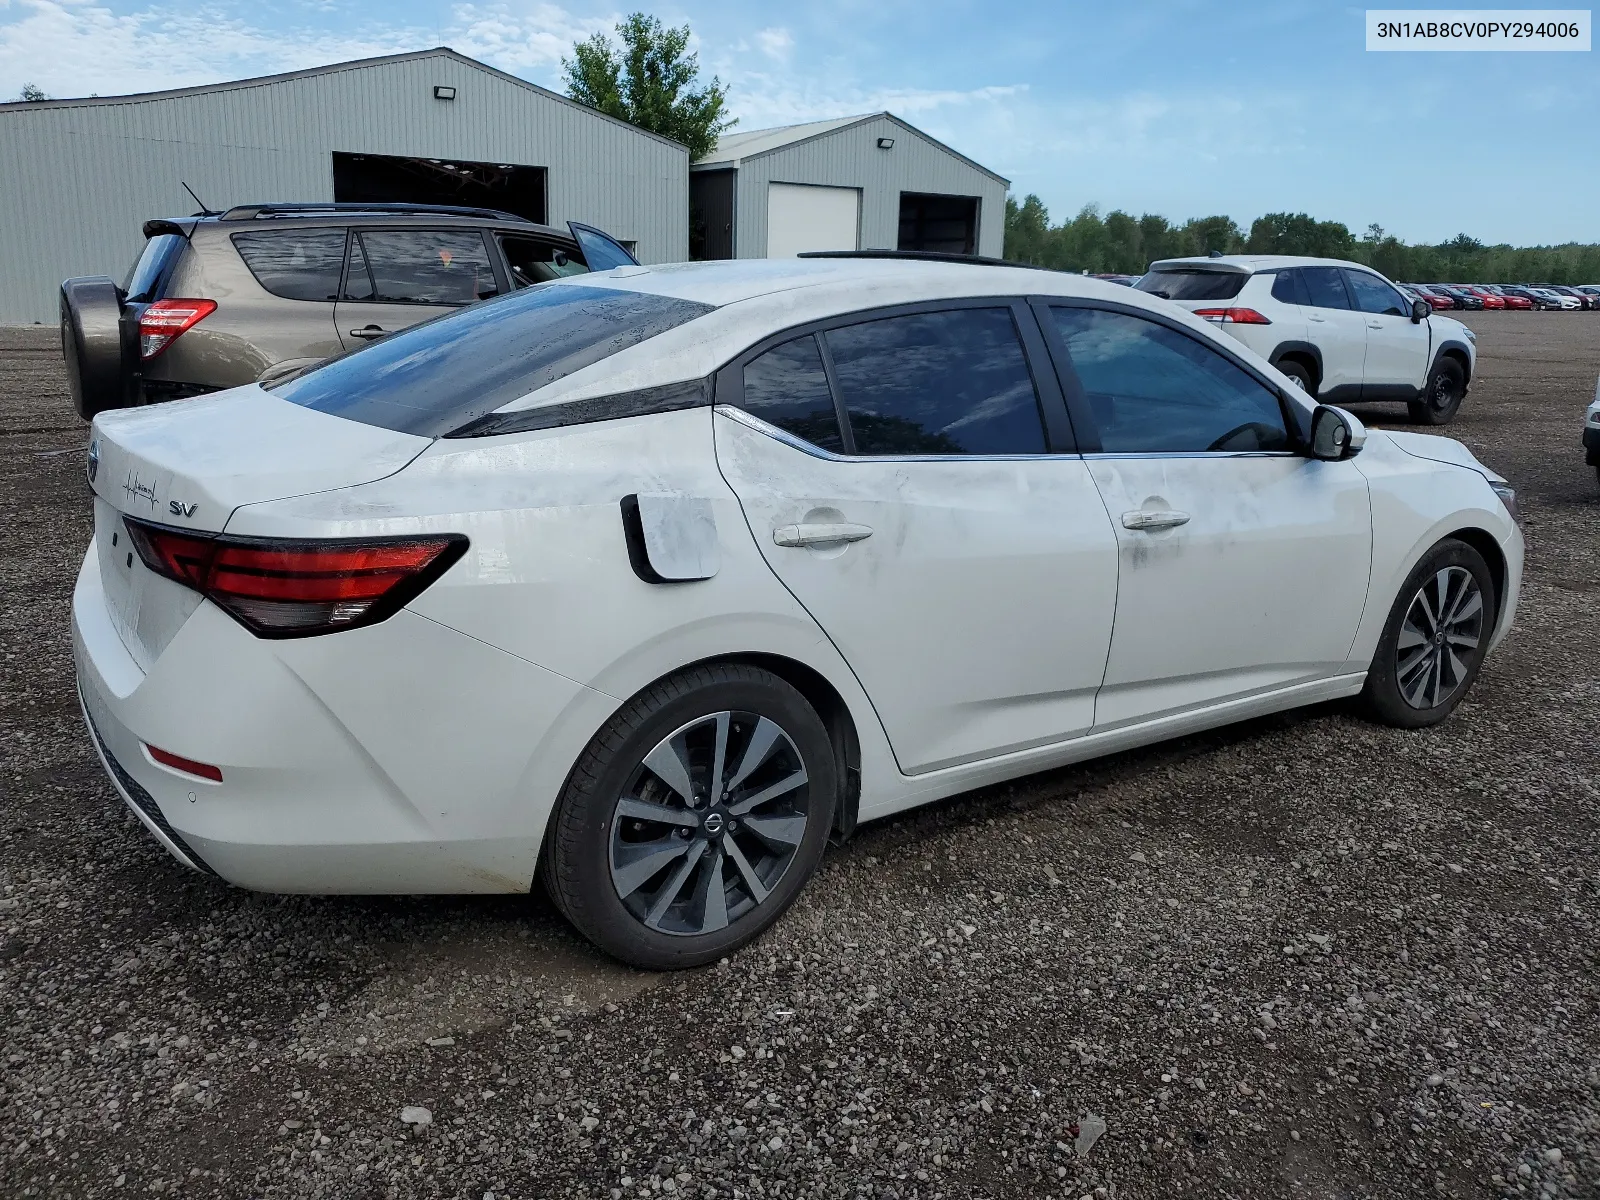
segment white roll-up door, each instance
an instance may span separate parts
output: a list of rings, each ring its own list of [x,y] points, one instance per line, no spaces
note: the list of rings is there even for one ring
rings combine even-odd
[[[831,250],[854,250],[859,248],[860,189],[771,182],[768,188],[768,239],[767,258],[790,257],[806,251]]]

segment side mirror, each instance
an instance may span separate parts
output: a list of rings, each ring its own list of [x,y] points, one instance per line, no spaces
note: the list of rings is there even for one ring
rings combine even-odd
[[[1419,323],[1431,314],[1431,305],[1425,300],[1419,298],[1412,301],[1411,310],[1411,319],[1413,323]]]
[[[1310,453],[1313,458],[1325,461],[1339,461],[1350,458],[1359,453],[1365,443],[1366,431],[1361,421],[1346,410],[1328,405],[1318,405],[1312,416]]]

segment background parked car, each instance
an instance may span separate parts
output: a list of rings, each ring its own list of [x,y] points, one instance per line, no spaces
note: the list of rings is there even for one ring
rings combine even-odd
[[[1574,311],[1582,310],[1583,301],[1575,296],[1565,295],[1544,285],[1524,285],[1524,290],[1542,302],[1543,307],[1553,310]]]
[[[1485,310],[1502,310],[1507,307],[1504,297],[1481,285],[1456,285],[1483,299]]]
[[[1438,311],[1448,311],[1453,310],[1458,307],[1454,298],[1432,289],[1429,285],[1417,284],[1408,284],[1408,288],[1423,299],[1434,309]]]
[[[1570,297],[1579,300],[1582,309],[1588,311],[1594,307],[1594,299],[1586,293],[1577,289],[1562,285],[1553,285],[1548,284],[1540,286],[1545,290],[1560,296]]]
[[[1508,296],[1514,296],[1527,301],[1532,308],[1540,310],[1557,310],[1562,307],[1559,298],[1549,295],[1540,294],[1533,289],[1518,285],[1500,285],[1501,294]]]
[[[235,207],[225,213],[145,222],[145,249],[120,287],[108,277],[75,278],[62,283],[60,306],[62,342],[75,406],[85,420],[106,409],[187,397],[256,381],[264,372],[289,373],[461,306],[535,283],[636,262],[622,246],[602,232],[574,223],[564,232],[495,210],[402,204],[270,204]]]
[[[1434,287],[1455,300],[1458,308],[1467,311],[1482,311],[1486,305],[1480,296],[1456,285],[1440,284]]]
[[[1136,288],[1169,300],[1219,326],[1298,382],[1309,394],[1330,403],[1404,401],[1414,422],[1437,425],[1451,421],[1465,396],[1475,365],[1475,334],[1458,321],[1433,315],[1422,301],[1401,295],[1387,279],[1364,265],[1337,260],[1267,255],[1167,259],[1153,263]]]

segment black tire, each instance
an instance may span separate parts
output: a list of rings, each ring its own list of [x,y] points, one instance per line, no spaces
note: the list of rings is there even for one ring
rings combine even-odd
[[[121,295],[115,283],[107,277],[87,277],[64,280],[59,293],[60,333],[63,354],[73,406],[83,420],[92,420],[97,413],[127,405],[127,389],[121,315]]]
[[[771,672],[741,664],[713,664],[688,669],[656,683],[628,702],[593,739],[574,768],[557,803],[541,854],[540,871],[552,900],[579,931],[601,949],[632,966],[660,970],[696,967],[730,954],[763,932],[789,907],[819,864],[830,830],[838,790],[836,765],[828,729],[800,692]],[[775,752],[776,772],[790,778],[797,755],[806,780],[788,796],[804,791],[804,832],[784,862],[771,859],[770,891],[758,898],[743,871],[769,844],[751,832],[749,814],[737,818],[727,792],[703,794],[710,763],[695,759],[691,789],[700,788],[698,812],[643,764],[669,738],[729,713],[725,760],[731,774],[736,744],[750,745],[754,738],[747,716],[774,722],[788,740]],[[672,838],[707,843],[702,853],[667,860],[649,880],[684,901],[656,919],[663,926],[669,915],[692,909],[698,892],[701,928],[708,924],[712,870],[721,886],[723,925],[712,933],[681,928],[675,931],[652,926],[636,910],[650,883],[635,884],[625,900],[613,871],[618,855],[648,845],[672,847]],[[627,841],[648,825],[624,816],[625,825],[614,822],[625,789],[642,775],[655,803],[701,821],[698,828],[650,826],[657,839]],[[712,810],[723,812],[716,835],[708,835]],[[691,872],[675,891],[671,881],[680,867]],[[785,800],[791,807],[780,820],[792,822],[799,800]],[[739,843],[756,851],[723,851],[737,836]]]
[[[1316,394],[1316,382],[1312,370],[1298,360],[1286,359],[1276,364],[1279,371],[1290,378],[1294,382],[1310,397],[1314,398]]]
[[[1419,728],[1437,724],[1446,719],[1472,686],[1480,670],[1498,614],[1492,575],[1480,551],[1461,541],[1447,537],[1432,548],[1407,577],[1394,602],[1370,666],[1360,702],[1371,719],[1400,728]],[[1459,625],[1446,620],[1443,639],[1437,626],[1430,631],[1422,620],[1407,621],[1414,604],[1420,600],[1425,586],[1429,589],[1428,601],[1437,606],[1441,574],[1453,582],[1461,579],[1460,571],[1470,577],[1480,602],[1474,622],[1470,611]],[[1428,696],[1427,662],[1421,663],[1424,685],[1416,690],[1419,666],[1414,654],[1431,652],[1437,662],[1441,647],[1447,647],[1452,657],[1444,660],[1435,697]],[[1471,599],[1446,584],[1443,610],[1471,608]],[[1475,644],[1468,648],[1450,633],[1475,634]],[[1412,644],[1402,647],[1403,631]]]
[[[1465,372],[1459,361],[1449,356],[1441,356],[1435,364],[1427,382],[1423,396],[1408,405],[1412,421],[1419,424],[1439,426],[1449,423],[1458,412],[1466,392]]]

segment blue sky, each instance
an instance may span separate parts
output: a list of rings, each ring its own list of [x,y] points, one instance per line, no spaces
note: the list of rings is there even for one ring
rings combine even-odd
[[[1303,211],[1362,230],[1373,221],[1408,241],[1438,241],[1463,231],[1493,243],[1600,242],[1600,73],[1593,53],[1366,53],[1362,8],[1293,2],[1229,6],[1195,0],[1149,0],[1118,4],[1001,4],[971,0],[876,0],[872,3],[712,1],[646,7],[671,24],[691,24],[703,67],[725,79],[742,130],[887,108],[1011,179],[1017,196],[1037,192],[1058,221],[1088,203],[1183,218],[1224,212],[1245,224],[1264,211]],[[0,0],[0,97],[34,81],[52,96],[118,93],[211,82],[444,43],[537,83],[560,88],[560,57],[578,37],[610,28],[626,9],[578,0],[479,0],[473,3],[190,0]]]

